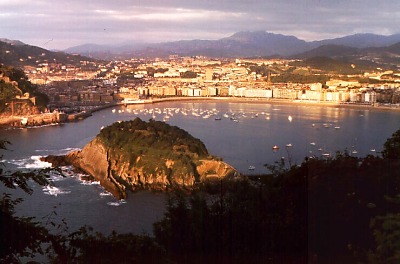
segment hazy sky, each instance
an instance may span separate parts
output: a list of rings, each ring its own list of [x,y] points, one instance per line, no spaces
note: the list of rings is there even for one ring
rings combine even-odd
[[[86,43],[107,44],[117,44],[135,41],[157,42],[186,39],[217,39],[229,36],[238,31],[253,31],[264,30],[268,32],[292,35],[305,40],[316,40],[339,37],[357,33],[373,33],[386,35],[400,33],[400,0],[208,0],[42,0],[0,0],[0,38],[19,40],[29,44],[51,49],[62,49]]]

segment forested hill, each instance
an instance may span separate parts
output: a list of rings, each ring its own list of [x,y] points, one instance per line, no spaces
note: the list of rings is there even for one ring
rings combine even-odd
[[[74,55],[68,54],[64,52],[57,52],[51,51],[38,47],[25,44],[21,42],[17,42],[3,41],[0,40],[0,64],[23,68],[22,67],[26,66],[35,66],[41,63],[50,63],[55,62],[63,64],[80,65],[80,61],[92,61],[94,60],[80,55]]]
[[[0,65],[0,114],[7,110],[8,106],[7,105],[11,100],[15,99],[17,95],[21,96],[25,93],[29,93],[31,97],[34,96],[36,97],[36,105],[40,107],[46,107],[48,102],[48,98],[45,94],[38,92],[38,87],[30,82],[22,69],[16,68],[10,66]]]

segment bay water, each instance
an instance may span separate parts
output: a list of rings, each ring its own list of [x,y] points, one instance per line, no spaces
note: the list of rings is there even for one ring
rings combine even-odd
[[[351,155],[362,157],[369,155],[379,155],[385,141],[400,128],[400,112],[327,106],[297,105],[270,103],[200,101],[186,101],[184,102],[167,102],[152,104],[123,106],[101,110],[84,120],[66,124],[33,128],[1,130],[0,137],[11,142],[8,151],[3,152],[3,162],[8,170],[42,168],[50,165],[40,161],[40,156],[64,154],[72,150],[81,148],[98,134],[101,128],[118,121],[131,120],[137,117],[147,121],[151,118],[164,121],[187,131],[204,142],[210,154],[218,156],[244,174],[254,175],[268,172],[264,164],[271,164],[283,158],[292,164],[301,164],[305,158],[314,156],[326,158],[334,155],[336,151],[346,151]],[[43,222],[58,221],[65,220],[70,230],[75,230],[84,225],[92,226],[96,230],[107,234],[113,230],[138,234],[152,232],[152,224],[164,215],[166,194],[143,191],[129,194],[126,201],[117,201],[96,182],[89,183],[81,180],[79,175],[70,168],[63,168],[67,177],[53,176],[54,186],[34,186],[34,193],[29,196],[17,191],[13,195],[25,197],[25,201],[16,207],[19,215],[32,216]]]

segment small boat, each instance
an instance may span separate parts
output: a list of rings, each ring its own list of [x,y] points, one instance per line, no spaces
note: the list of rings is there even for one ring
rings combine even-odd
[[[292,122],[293,119],[292,116],[289,115],[288,118],[289,122]]]
[[[337,129],[340,129],[340,126],[336,126],[333,128]]]
[[[278,150],[279,150],[279,146],[275,145],[271,148],[275,151]]]
[[[24,117],[21,118],[21,123],[22,125],[26,125],[28,122],[28,118]]]
[[[369,150],[372,152],[376,152],[376,150],[374,149]]]
[[[290,143],[289,143],[287,144],[286,145],[287,148],[293,147],[294,146]]]
[[[255,166],[250,165],[248,169],[249,170],[255,170]]]
[[[315,146],[317,144],[314,142],[312,142],[309,144]]]
[[[215,117],[216,122],[217,121],[221,120],[221,117]]]
[[[352,153],[353,154],[358,154],[358,151],[357,150],[353,150]]]
[[[112,109],[112,113],[115,113],[116,111],[116,109]]]

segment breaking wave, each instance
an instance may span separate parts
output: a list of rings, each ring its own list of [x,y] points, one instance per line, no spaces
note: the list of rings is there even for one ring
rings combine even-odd
[[[100,181],[93,181],[81,180],[81,184],[84,185],[100,185]]]
[[[101,197],[107,196],[111,196],[113,195],[109,192],[106,191],[102,192],[100,194]]]
[[[107,202],[107,205],[114,206],[121,206],[119,205],[124,204],[127,202],[124,200],[118,200],[120,201],[111,202]]]
[[[43,187],[43,193],[47,195],[56,196],[64,194],[68,194],[72,191],[62,190],[57,187],[49,185],[47,185]]]
[[[32,156],[28,158],[18,159],[5,160],[3,161],[16,166],[17,166],[17,169],[37,169],[48,168],[52,166],[52,164],[44,161],[42,161],[39,159],[43,156]]]

